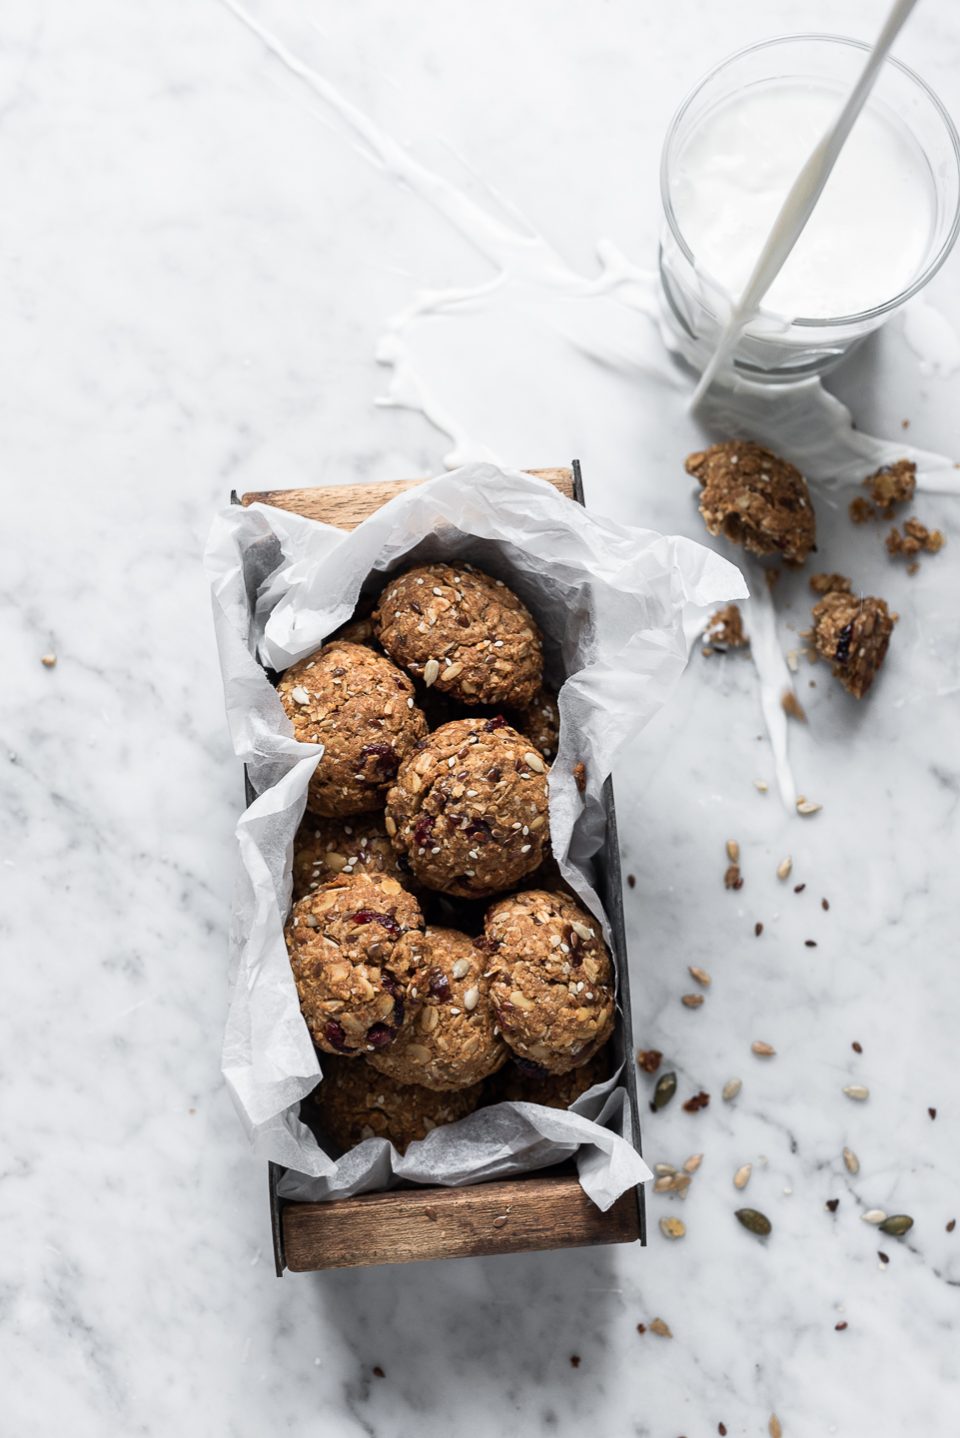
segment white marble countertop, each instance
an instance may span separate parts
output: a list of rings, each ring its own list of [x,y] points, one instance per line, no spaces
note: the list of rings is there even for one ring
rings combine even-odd
[[[948,530],[949,546],[909,581],[828,494],[820,514],[824,568],[856,568],[903,615],[874,697],[856,711],[820,669],[798,676],[810,723],[791,734],[798,779],[824,812],[803,822],[753,787],[771,768],[749,658],[695,656],[674,704],[630,750],[617,774],[631,947],[636,1042],[663,1050],[685,1096],[702,1087],[713,1097],[706,1112],[644,1115],[650,1163],[705,1155],[685,1205],[649,1194],[650,1246],[274,1278],[263,1166],[249,1156],[217,1070],[240,777],[228,746],[200,553],[212,513],[230,491],[436,472],[452,445],[417,412],[374,406],[390,379],[374,355],[388,325],[422,290],[481,283],[490,266],[453,226],[376,162],[336,105],[294,71],[303,60],[413,155],[480,205],[515,204],[580,275],[593,275],[601,237],[647,269],[656,254],[658,144],[674,104],[702,70],[742,42],[798,27],[788,0],[737,5],[458,5],[265,1],[251,10],[287,47],[281,59],[229,3],[9,0],[0,23],[0,405],[5,661],[0,899],[4,954],[0,1345],[5,1432],[26,1435],[417,1435],[764,1435],[775,1411],[786,1437],[947,1435],[960,1405],[960,1231],[960,1081],[956,1059],[958,802],[957,499],[921,499],[916,511]],[[472,432],[513,464],[564,464],[577,447],[592,506],[623,520],[703,537],[680,464],[690,436],[675,434],[643,378],[582,358],[583,389],[545,392],[540,365],[497,353],[497,324],[461,332],[438,317],[423,333],[455,362],[460,341],[488,357],[490,384],[470,396]],[[832,382],[863,428],[955,455],[959,446],[951,343],[960,321],[956,256],[928,292],[940,330],[935,354],[917,355],[900,316]],[[919,9],[899,51],[960,112],[960,29],[949,5],[933,0]],[[866,0],[809,0],[806,26],[869,37],[883,7]],[[883,1237],[859,1217],[869,1207],[916,1218],[906,1240]],[[701,1010],[681,1007],[689,962],[709,968],[714,984]],[[770,1214],[775,1234],[760,1245],[732,1217],[744,1200]],[[777,596],[784,645],[802,617],[799,579]],[[745,888],[722,890],[725,839],[740,841]],[[687,1238],[667,1243],[656,1220],[680,1212]],[[789,851],[795,872],[784,886],[773,871]],[[754,1038],[777,1046],[769,1062],[750,1054]],[[851,1082],[870,1086],[866,1104],[842,1096]],[[731,1106],[719,1092],[736,1075],[744,1090]],[[842,1167],[844,1144],[860,1155],[856,1178]],[[731,1175],[754,1165],[742,1200]]]

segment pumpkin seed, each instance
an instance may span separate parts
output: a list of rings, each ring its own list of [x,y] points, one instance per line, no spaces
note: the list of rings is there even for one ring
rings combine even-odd
[[[655,1087],[652,1101],[654,1110],[658,1111],[668,1105],[677,1091],[677,1077],[675,1071],[662,1074]]]
[[[735,1173],[733,1180],[734,1185],[739,1191],[746,1187],[752,1172],[752,1165],[748,1163],[741,1166]]]
[[[666,1238],[673,1240],[682,1238],[686,1232],[685,1226],[681,1220],[674,1218],[664,1218],[659,1221],[659,1227]]]
[[[865,1085],[856,1084],[843,1087],[843,1093],[851,1099],[859,1101],[866,1101],[869,1097],[869,1090]]]
[[[848,1172],[853,1175],[859,1174],[860,1169],[860,1163],[856,1154],[848,1148],[844,1147],[842,1153],[844,1164]]]
[[[742,1226],[755,1235],[766,1237],[772,1232],[772,1225],[770,1221],[763,1213],[751,1208],[744,1208],[735,1211],[735,1215]]]
[[[892,1236],[901,1237],[905,1235],[913,1225],[914,1220],[909,1215],[897,1214],[886,1219],[879,1225],[880,1231]]]
[[[738,1078],[733,1078],[724,1085],[722,1092],[722,1097],[724,1101],[731,1102],[738,1096],[742,1088],[742,1081]]]

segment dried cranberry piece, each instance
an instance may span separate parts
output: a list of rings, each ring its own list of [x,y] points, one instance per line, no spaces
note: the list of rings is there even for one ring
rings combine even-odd
[[[369,758],[373,758],[380,777],[385,780],[393,779],[396,775],[399,765],[399,757],[391,744],[384,743],[364,745],[360,753],[360,765],[363,766]]]
[[[392,1043],[396,1035],[396,1029],[386,1024],[378,1022],[371,1026],[366,1035],[366,1043],[376,1049],[383,1048]]]
[[[507,722],[505,718],[502,714],[496,714],[488,720],[484,726],[485,732],[491,732],[505,726]]]
[[[405,1006],[403,997],[397,996],[395,1000],[393,1013],[395,1026],[398,1028],[402,1026],[405,1015]]]
[[[336,666],[331,672],[333,677],[342,677],[346,673],[346,669],[341,666]]]
[[[498,783],[502,776],[502,772],[499,766],[494,765],[486,772],[485,777],[490,783]]]
[[[368,909],[360,909],[354,913],[352,917],[355,924],[361,925],[376,922],[393,934],[400,934],[400,927],[395,918],[391,915]]]
[[[474,818],[469,823],[465,831],[467,837],[476,837],[485,841],[492,837],[492,831],[489,824],[481,818]]]
[[[400,992],[400,987],[397,980],[390,972],[386,970],[382,972],[381,981],[383,989],[396,998]]]
[[[428,973],[428,987],[430,994],[440,1002],[449,1002],[451,995],[449,980],[442,970],[435,968]]]
[[[419,847],[425,847],[435,825],[435,820],[430,814],[421,814],[418,818],[414,827],[413,836],[415,844]]]
[[[845,663],[849,657],[850,647],[853,634],[853,623],[851,620],[840,632],[834,658],[837,663]]]
[[[350,1048],[346,1040],[346,1035],[341,1025],[333,1020],[329,1020],[324,1027],[324,1038],[332,1047],[341,1052],[349,1052]]]

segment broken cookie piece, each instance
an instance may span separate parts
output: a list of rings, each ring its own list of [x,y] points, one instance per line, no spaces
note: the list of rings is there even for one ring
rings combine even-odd
[[[779,555],[790,565],[801,565],[816,546],[815,517],[806,480],[792,464],[753,442],[733,439],[688,456],[684,467],[703,485],[698,506],[710,533],[726,537],[756,555]]]
[[[854,496],[849,505],[849,517],[854,524],[862,524],[868,522],[875,517],[875,510],[871,503],[862,496]]]
[[[832,671],[846,690],[860,700],[869,690],[886,654],[893,628],[898,616],[891,614],[885,601],[874,596],[858,596],[842,591],[830,591],[813,608],[813,639],[817,652],[831,663]]]
[[[885,543],[888,554],[892,557],[903,555],[911,558],[921,552],[938,553],[945,543],[945,537],[941,530],[930,530],[918,520],[912,518],[905,521],[902,535],[897,527],[893,527],[886,537]]]
[[[718,610],[710,617],[703,636],[712,649],[703,651],[708,653],[715,649],[722,651],[747,647],[750,641],[744,630],[742,616],[739,606],[734,603]]]
[[[882,518],[890,518],[896,506],[908,502],[913,498],[916,487],[916,463],[902,458],[891,465],[882,467],[864,480],[863,484],[869,491],[878,516]]]

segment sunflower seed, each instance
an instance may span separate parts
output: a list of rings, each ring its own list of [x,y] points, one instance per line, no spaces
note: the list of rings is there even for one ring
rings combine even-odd
[[[768,1424],[768,1431],[771,1438],[782,1438],[783,1432],[782,1426],[779,1419],[776,1414],[772,1414]]]
[[[658,1163],[654,1165],[654,1173],[658,1176],[671,1176],[675,1175],[677,1171],[675,1166],[664,1163]]]
[[[856,1154],[848,1148],[844,1147],[842,1151],[843,1161],[848,1172],[852,1175],[858,1174],[860,1170],[860,1162]]]
[[[658,1317],[652,1320],[649,1326],[651,1331],[659,1336],[669,1338],[673,1337],[672,1332],[668,1325]]]
[[[310,696],[307,690],[301,686],[296,686],[290,690],[291,696],[295,703],[302,706],[308,704]]]
[[[752,1171],[752,1165],[748,1163],[741,1166],[734,1175],[733,1180],[734,1186],[739,1190],[745,1188],[750,1178]]]
[[[463,1001],[463,1007],[468,1012],[472,1012],[477,1006],[479,999],[479,988],[476,986],[472,986],[464,992]]]
[[[541,756],[532,751],[523,754],[523,760],[528,767],[538,773],[544,773],[547,769]]]
[[[738,863],[740,856],[740,847],[738,841],[729,838],[726,842],[726,853],[731,863]]]
[[[583,941],[588,941],[594,937],[594,930],[578,921],[571,922],[572,931]]]
[[[821,810],[823,806],[815,801],[808,800],[804,798],[798,798],[796,805],[797,812],[803,816],[813,815]]]
[[[753,782],[757,792],[764,793],[768,792],[769,786],[767,782],[756,778]]]
[[[792,858],[788,855],[778,866],[776,871],[777,877],[781,880],[786,880],[790,875],[792,871]]]
[[[677,1089],[677,1077],[675,1072],[668,1072],[661,1075],[656,1084],[652,1101],[654,1110],[658,1111],[666,1106],[673,1098]]]
[[[673,1174],[658,1176],[655,1180],[654,1187],[654,1191],[658,1193],[673,1191],[675,1185],[676,1175]]]
[[[447,666],[442,672],[440,676],[443,681],[448,681],[457,677],[462,671],[462,665],[458,663],[454,663]]]
[[[735,1211],[735,1216],[744,1228],[758,1236],[768,1236],[772,1231],[772,1225],[769,1219],[762,1213],[751,1208],[745,1208]]]
[[[699,1008],[704,1002],[704,997],[702,994],[692,993],[682,995],[681,1001],[687,1008]]]
[[[693,978],[704,987],[709,987],[712,981],[710,974],[705,970],[697,966],[688,966],[688,971]]]
[[[775,1056],[776,1052],[775,1048],[770,1044],[764,1041],[754,1041],[751,1045],[751,1049],[754,1054],[758,1056],[767,1057]]]
[[[703,1158],[703,1153],[691,1155],[686,1161],[683,1166],[684,1171],[689,1174],[695,1173],[701,1165]]]
[[[742,1087],[742,1081],[738,1078],[733,1078],[726,1083],[722,1091],[722,1098],[727,1102],[731,1102],[740,1094]]]
[[[865,1085],[855,1084],[843,1087],[843,1093],[850,1098],[859,1101],[863,1101],[869,1099],[869,1090]]]
[[[50,668],[55,667],[57,660],[57,655],[49,653],[41,656],[41,664],[45,667]]]
[[[436,659],[430,658],[424,666],[423,675],[423,680],[426,687],[430,687],[434,684],[438,677],[440,672],[440,666]]]
[[[683,1237],[686,1232],[685,1226],[681,1220],[674,1218],[664,1218],[659,1221],[659,1227],[666,1238],[671,1239],[678,1239]]]
[[[882,1210],[876,1209],[870,1209],[861,1214],[861,1220],[865,1222],[876,1226],[880,1226],[886,1221],[887,1217],[886,1213]]]
[[[914,1220],[908,1215],[900,1214],[891,1216],[883,1221],[879,1226],[881,1231],[891,1236],[902,1237],[912,1228]]]
[[[456,979],[464,978],[470,972],[470,960],[465,958],[460,958],[453,963],[452,968],[452,976]]]

